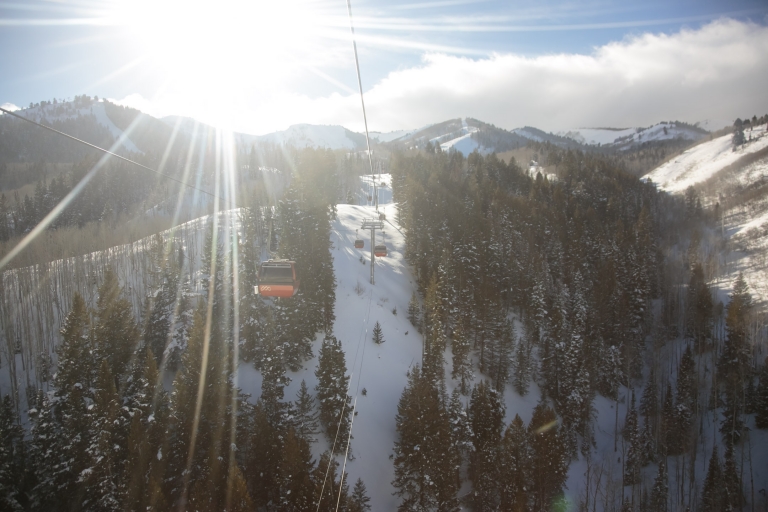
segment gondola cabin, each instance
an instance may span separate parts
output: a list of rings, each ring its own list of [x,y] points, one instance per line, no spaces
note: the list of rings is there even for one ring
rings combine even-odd
[[[361,249],[364,248],[364,241],[361,239],[356,239],[354,243],[354,247],[357,249]]]
[[[298,292],[300,281],[297,276],[295,266],[295,262],[284,260],[270,260],[262,263],[258,275],[258,293],[265,297],[271,297],[286,298],[294,296]]]
[[[382,245],[376,245],[374,248],[374,255],[377,257],[386,257],[387,255],[387,249],[386,245],[380,244]]]

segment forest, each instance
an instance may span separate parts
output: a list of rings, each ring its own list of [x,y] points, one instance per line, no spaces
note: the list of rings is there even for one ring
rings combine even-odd
[[[764,319],[742,276],[727,298],[717,295],[709,284],[717,277],[706,241],[717,234],[716,217],[692,191],[680,200],[631,175],[631,164],[616,156],[547,146],[536,149],[558,168],[556,174],[531,174],[515,162],[475,153],[466,158],[455,152],[394,151],[387,161],[399,225],[405,234],[405,256],[416,282],[406,317],[423,338],[422,361],[411,368],[396,411],[396,441],[392,449],[393,487],[401,511],[581,510],[682,511],[758,510],[765,504],[763,459],[753,457],[755,432],[768,428],[768,373]],[[264,148],[251,147],[237,156],[256,184],[230,227],[226,215],[210,215],[200,247],[200,268],[191,265],[195,245],[179,231],[153,237],[149,248],[131,259],[144,258],[141,293],[103,259],[89,260],[87,285],[70,276],[67,303],[44,306],[62,313],[62,331],[45,336],[49,358],[36,361],[35,382],[3,398],[0,416],[0,501],[6,510],[371,510],[365,482],[345,478],[343,440],[351,434],[348,358],[332,330],[337,316],[331,228],[339,204],[348,203],[362,168],[360,158],[314,149],[276,154],[269,161],[290,175],[290,184],[276,201],[265,185]],[[258,264],[266,247],[302,268],[301,294],[274,302],[253,294]],[[53,180],[4,216],[7,236],[26,218],[33,225],[73,182]],[[614,465],[597,458],[595,434],[598,401],[615,404]],[[51,231],[83,219],[106,222],[105,207],[122,207],[102,194],[94,181],[92,202],[82,197]],[[321,337],[314,389],[303,383],[296,397],[284,395],[290,376],[312,358],[312,340]],[[505,422],[504,393],[525,396],[537,389],[540,397],[527,424],[519,415]],[[232,380],[240,360],[250,363],[263,375],[260,397],[248,397]],[[570,504],[564,494],[569,467],[585,462],[585,494]],[[3,289],[1,313],[8,334],[16,294]],[[137,180],[133,201],[141,202],[141,180],[116,171],[100,179]],[[314,461],[310,447],[322,435],[331,448]],[[26,339],[5,335],[10,348],[17,342],[35,359]],[[21,403],[26,400],[28,425],[22,425]]]

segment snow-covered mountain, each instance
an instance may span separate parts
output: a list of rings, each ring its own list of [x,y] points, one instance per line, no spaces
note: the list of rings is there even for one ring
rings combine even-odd
[[[696,141],[708,136],[708,132],[700,127],[679,122],[662,122],[646,128],[581,128],[568,130],[559,134],[585,145],[611,146],[623,150],[639,145],[646,142],[680,139]]]

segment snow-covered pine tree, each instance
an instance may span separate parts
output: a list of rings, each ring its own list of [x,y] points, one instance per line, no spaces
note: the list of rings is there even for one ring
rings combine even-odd
[[[500,489],[501,483],[497,469],[497,457],[503,431],[505,410],[500,394],[486,381],[481,381],[472,391],[469,409],[469,423],[472,434],[472,449],[470,456],[469,476],[473,483],[473,502],[476,509],[481,510],[492,510],[498,507],[500,498]]]
[[[465,395],[469,393],[469,384],[473,378],[472,363],[470,357],[470,340],[467,338],[462,321],[456,322],[456,327],[453,333],[452,346],[452,368],[451,377],[459,381],[459,390]]]
[[[18,421],[14,407],[9,395],[5,395],[0,402],[0,509],[12,512],[19,512],[23,511],[22,502],[26,502],[23,490],[25,463],[25,453],[23,441],[24,431]]]
[[[529,495],[535,511],[549,509],[556,498],[561,495],[567,478],[568,460],[565,443],[562,438],[557,425],[557,417],[553,410],[548,407],[543,403],[539,403],[534,409],[532,418],[528,428],[531,450],[531,486]]]
[[[340,489],[340,480],[338,472],[339,464],[327,450],[321,456],[316,467],[312,473],[312,477],[315,491],[313,497],[314,503],[318,503],[317,508],[324,511],[336,510],[337,501],[339,503],[339,510],[346,510],[348,495],[348,487],[346,475]]]
[[[676,441],[670,448],[668,454],[673,455],[684,453],[690,441],[690,434],[696,409],[697,391],[698,387],[696,371],[691,346],[688,345],[681,358],[678,370],[676,403],[673,426],[675,431],[674,436]]]
[[[437,385],[431,377],[422,373],[418,365],[410,370],[408,384],[400,398],[396,419],[397,437],[394,450],[395,479],[392,483],[396,490],[394,494],[402,499],[398,508],[402,511],[443,510],[456,511],[458,507],[457,493],[460,486],[455,474],[460,466],[460,457],[452,442],[451,424]]]
[[[382,332],[382,329],[380,324],[377,320],[372,331],[372,341],[377,344],[381,344],[385,342]]]
[[[410,323],[416,328],[418,332],[422,333],[421,314],[421,309],[418,298],[415,291],[413,291],[412,296],[409,302],[408,308],[407,317]]]
[[[103,358],[109,361],[111,374],[118,380],[129,367],[129,363],[139,341],[140,333],[134,317],[132,307],[129,301],[122,296],[123,291],[119,284],[117,276],[111,268],[107,268],[103,282],[99,288],[95,314],[94,332],[95,338],[95,349],[97,361]]]
[[[747,338],[749,313],[752,307],[752,300],[745,280],[741,272],[734,285],[727,308],[726,321],[726,340],[723,351],[718,362],[718,379],[723,388],[723,419],[720,430],[727,445],[731,445],[739,441],[744,427],[742,404],[744,387],[746,380],[750,375],[750,357]]]
[[[624,481],[625,485],[634,485],[639,481],[643,455],[642,452],[642,446],[638,426],[638,419],[636,410],[634,393],[632,393],[631,404],[630,408],[627,414],[623,431],[624,440],[628,447],[624,465]]]
[[[532,361],[531,352],[533,345],[533,334],[534,328],[530,322],[526,322],[523,335],[517,341],[513,362],[512,381],[516,392],[522,396],[527,394],[532,372]]]
[[[506,430],[499,449],[498,464],[500,487],[500,495],[499,510],[519,511],[528,509],[528,496],[530,485],[530,449],[527,432],[524,423],[517,413]]]
[[[89,460],[88,467],[79,474],[78,481],[83,483],[85,490],[82,504],[83,510],[115,510],[120,508],[120,495],[116,478],[119,473],[118,463],[124,459],[126,447],[118,444],[118,429],[122,427],[118,419],[120,408],[120,400],[114,384],[114,378],[110,370],[109,361],[103,359],[95,385],[94,405],[89,412],[90,443],[86,450]]]
[[[295,424],[296,434],[309,442],[317,441],[315,437],[319,432],[318,413],[316,409],[315,397],[309,392],[305,381],[303,378],[294,405],[294,418],[293,423]]]
[[[734,446],[726,444],[722,474],[723,480],[721,484],[723,491],[723,497],[722,510],[741,510],[745,502],[740,472],[735,459]]]
[[[668,496],[669,492],[668,485],[668,479],[665,461],[665,459],[661,459],[659,464],[657,476],[655,478],[650,500],[650,510],[657,512],[666,512],[668,509]]]
[[[370,499],[367,494],[366,486],[362,480],[358,478],[354,485],[353,490],[348,502],[348,512],[366,512],[371,510]]]
[[[311,477],[314,466],[308,441],[297,434],[293,428],[289,428],[283,444],[278,470],[277,484],[279,488],[279,499],[276,510],[280,512],[290,512],[302,510],[308,510],[313,507],[316,496]]]
[[[700,512],[719,512],[721,508],[723,492],[722,485],[722,472],[718,454],[717,444],[714,443],[711,457],[710,457],[706,475],[703,486],[700,507]]]
[[[331,335],[327,335],[322,343],[316,375],[318,380],[316,389],[319,406],[319,418],[329,442],[334,443],[337,454],[344,451],[349,431],[351,419],[351,398],[347,393],[349,376],[346,375],[346,368],[344,354],[341,346],[341,342]]]

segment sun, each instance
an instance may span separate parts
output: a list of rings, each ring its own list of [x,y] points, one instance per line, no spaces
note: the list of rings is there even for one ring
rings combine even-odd
[[[326,3],[315,0],[291,0],[269,1],[221,0],[214,2],[175,0],[120,0],[111,11],[114,22],[127,28],[129,36],[123,40],[141,55],[141,59],[161,76],[164,90],[178,98],[206,99],[196,106],[201,117],[227,116],[229,103],[234,109],[244,95],[269,95],[277,93],[309,67],[336,57],[348,31],[344,33],[341,15],[346,15],[343,2]],[[201,114],[200,109],[210,110],[210,115]]]

